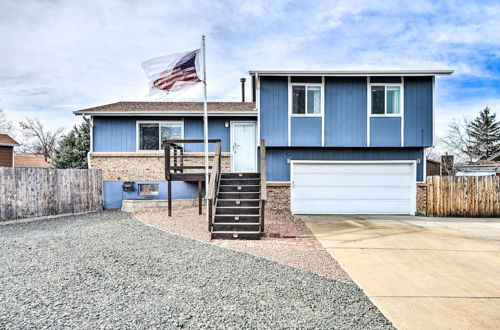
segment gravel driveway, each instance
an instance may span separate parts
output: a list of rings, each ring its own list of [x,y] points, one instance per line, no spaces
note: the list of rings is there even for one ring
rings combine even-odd
[[[55,327],[87,328],[102,327],[222,328],[392,328],[391,324],[374,306],[356,285],[333,280],[257,257],[166,233],[143,224],[125,213],[115,212],[100,212],[91,214],[70,216],[22,223],[0,225],[0,328]]]

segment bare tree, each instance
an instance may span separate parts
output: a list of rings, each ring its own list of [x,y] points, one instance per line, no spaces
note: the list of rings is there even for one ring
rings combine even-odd
[[[468,130],[470,123],[470,119],[464,118],[461,120],[453,119],[451,123],[448,125],[448,129],[446,133],[440,140],[443,147],[449,154],[455,155],[456,160],[466,162],[473,162],[477,160],[477,158],[472,150],[472,144],[470,136]]]
[[[19,122],[22,132],[27,141],[24,145],[23,151],[29,153],[43,156],[46,162],[47,161],[51,160],[53,156],[59,140],[63,131],[63,127],[53,131],[47,130],[39,120],[38,118],[30,118],[26,117],[26,121],[22,122]]]
[[[12,135],[14,131],[14,126],[12,122],[4,111],[4,110],[0,108],[0,133],[3,134],[7,134]]]

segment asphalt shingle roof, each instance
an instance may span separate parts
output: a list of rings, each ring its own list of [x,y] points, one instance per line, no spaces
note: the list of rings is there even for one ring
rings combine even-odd
[[[125,102],[123,101],[110,104],[78,110],[73,112],[76,114],[93,113],[120,112],[181,112],[190,111],[194,112],[203,112],[203,102]],[[251,102],[208,102],[208,112],[243,112],[254,111],[256,107],[255,103]]]
[[[20,144],[8,135],[6,134],[0,134],[0,145],[9,145],[16,146]]]

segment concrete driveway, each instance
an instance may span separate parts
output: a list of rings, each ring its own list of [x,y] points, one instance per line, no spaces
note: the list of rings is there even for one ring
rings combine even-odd
[[[400,329],[468,329],[472,328],[489,329],[498,328],[500,322],[500,219],[463,219],[396,216],[301,216],[311,230],[329,252],[344,268],[353,279],[365,292],[379,309]]]

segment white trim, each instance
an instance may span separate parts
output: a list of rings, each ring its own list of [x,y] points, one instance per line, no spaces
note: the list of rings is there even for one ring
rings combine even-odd
[[[419,76],[442,75],[450,75],[455,71],[447,69],[445,70],[374,70],[370,71],[360,70],[350,70],[328,71],[298,71],[276,70],[249,70],[250,75],[256,74],[279,76],[287,76],[291,75],[298,76],[403,76],[401,75],[410,76]]]
[[[378,161],[374,160],[366,161],[336,161],[314,160],[292,160],[290,168],[290,176],[291,182],[290,189],[290,210],[293,215],[293,188],[294,184],[293,177],[293,170],[294,164],[359,164],[411,164],[413,169],[413,173],[412,175],[415,181],[414,184],[410,184],[410,195],[411,200],[410,207],[410,215],[414,215],[416,211],[416,186],[418,182],[417,179],[417,167],[416,160],[408,160]]]
[[[432,145],[434,148],[435,144],[435,111],[435,78],[433,75],[432,80],[432,132]]]
[[[260,78],[257,73],[255,80],[255,85],[256,83],[255,89],[256,99],[257,119],[257,137],[259,143],[261,139],[261,128],[260,130],[261,122],[260,103]]]
[[[401,141],[401,147],[404,147],[404,85],[404,76],[402,76],[401,79],[401,83],[402,87],[400,89],[400,103],[401,123],[401,138],[400,143]]]
[[[289,82],[290,104],[290,115],[293,117],[319,117],[323,116],[324,111],[323,110],[323,105],[322,107],[323,102],[322,97],[323,99],[323,90],[324,88],[322,83],[308,83],[292,82],[294,83]],[[318,114],[311,114],[307,113],[307,87],[309,87],[310,86],[315,87],[319,87],[321,88],[320,93],[320,113]],[[292,105],[293,97],[293,86],[304,86],[305,88],[305,113],[303,114],[294,114],[293,111],[293,103]]]
[[[371,95],[370,80],[370,76],[368,76],[367,79],[367,114],[366,112],[367,120],[367,147],[370,147],[370,127],[371,123],[370,123],[371,103]]]
[[[291,76],[288,76],[288,146],[291,146],[291,122],[292,104],[292,95],[291,80]]]
[[[162,150],[161,139],[161,124],[181,124],[181,138],[179,139],[184,139],[184,121],[182,120],[173,120],[167,121],[159,120],[161,121],[155,120],[148,120],[144,121],[136,121],[136,152],[147,153],[151,153],[158,152]],[[143,150],[139,149],[140,144],[139,141],[139,136],[140,132],[139,127],[140,124],[144,124],[147,123],[155,123],[159,124],[159,137],[158,135],[159,143],[159,149],[157,150]]]
[[[95,111],[77,112],[75,110],[74,114],[77,115],[105,116],[163,116],[167,117],[180,116],[203,116],[203,112],[197,111],[176,112],[156,111],[126,112],[113,111],[113,112],[108,111],[108,112]],[[256,110],[250,111],[226,111],[208,112],[208,115],[213,117],[224,116],[257,116],[258,114]]]
[[[422,175],[423,180],[422,181],[418,181],[417,179],[417,183],[426,183],[426,169],[427,159],[425,154],[425,150],[426,148],[424,146],[423,151],[423,161],[421,158],[421,162],[423,162],[423,177]]]
[[[236,123],[250,123],[254,124],[255,129],[255,133],[257,133],[257,125],[256,121],[234,120],[235,121],[230,121],[230,164],[231,172],[236,172],[234,171],[233,154],[234,149],[233,146],[234,135],[233,124]],[[254,172],[257,172],[258,166],[258,160],[257,145],[258,147],[257,138],[257,134],[255,134],[254,145],[255,159]]]
[[[403,147],[404,145],[404,77],[401,77],[401,83],[371,83],[369,76],[367,82],[368,89],[367,93],[368,101],[367,99],[368,126],[372,125],[371,124],[371,118],[400,118],[400,146]],[[371,104],[372,106],[371,87],[374,86],[384,86],[384,114],[371,114],[372,109]],[[396,86],[400,88],[399,107],[400,113],[396,114],[387,114],[387,88],[392,86]],[[370,127],[367,128],[367,134],[370,134]],[[368,135],[368,146],[370,146],[370,138]]]
[[[20,146],[20,144],[14,144],[4,143],[0,143],[0,146],[11,147]]]
[[[321,130],[321,146],[324,147],[325,145],[325,93],[325,78],[323,75],[321,78],[321,85],[322,83],[321,92],[321,116],[322,120],[321,125],[322,125]]]

